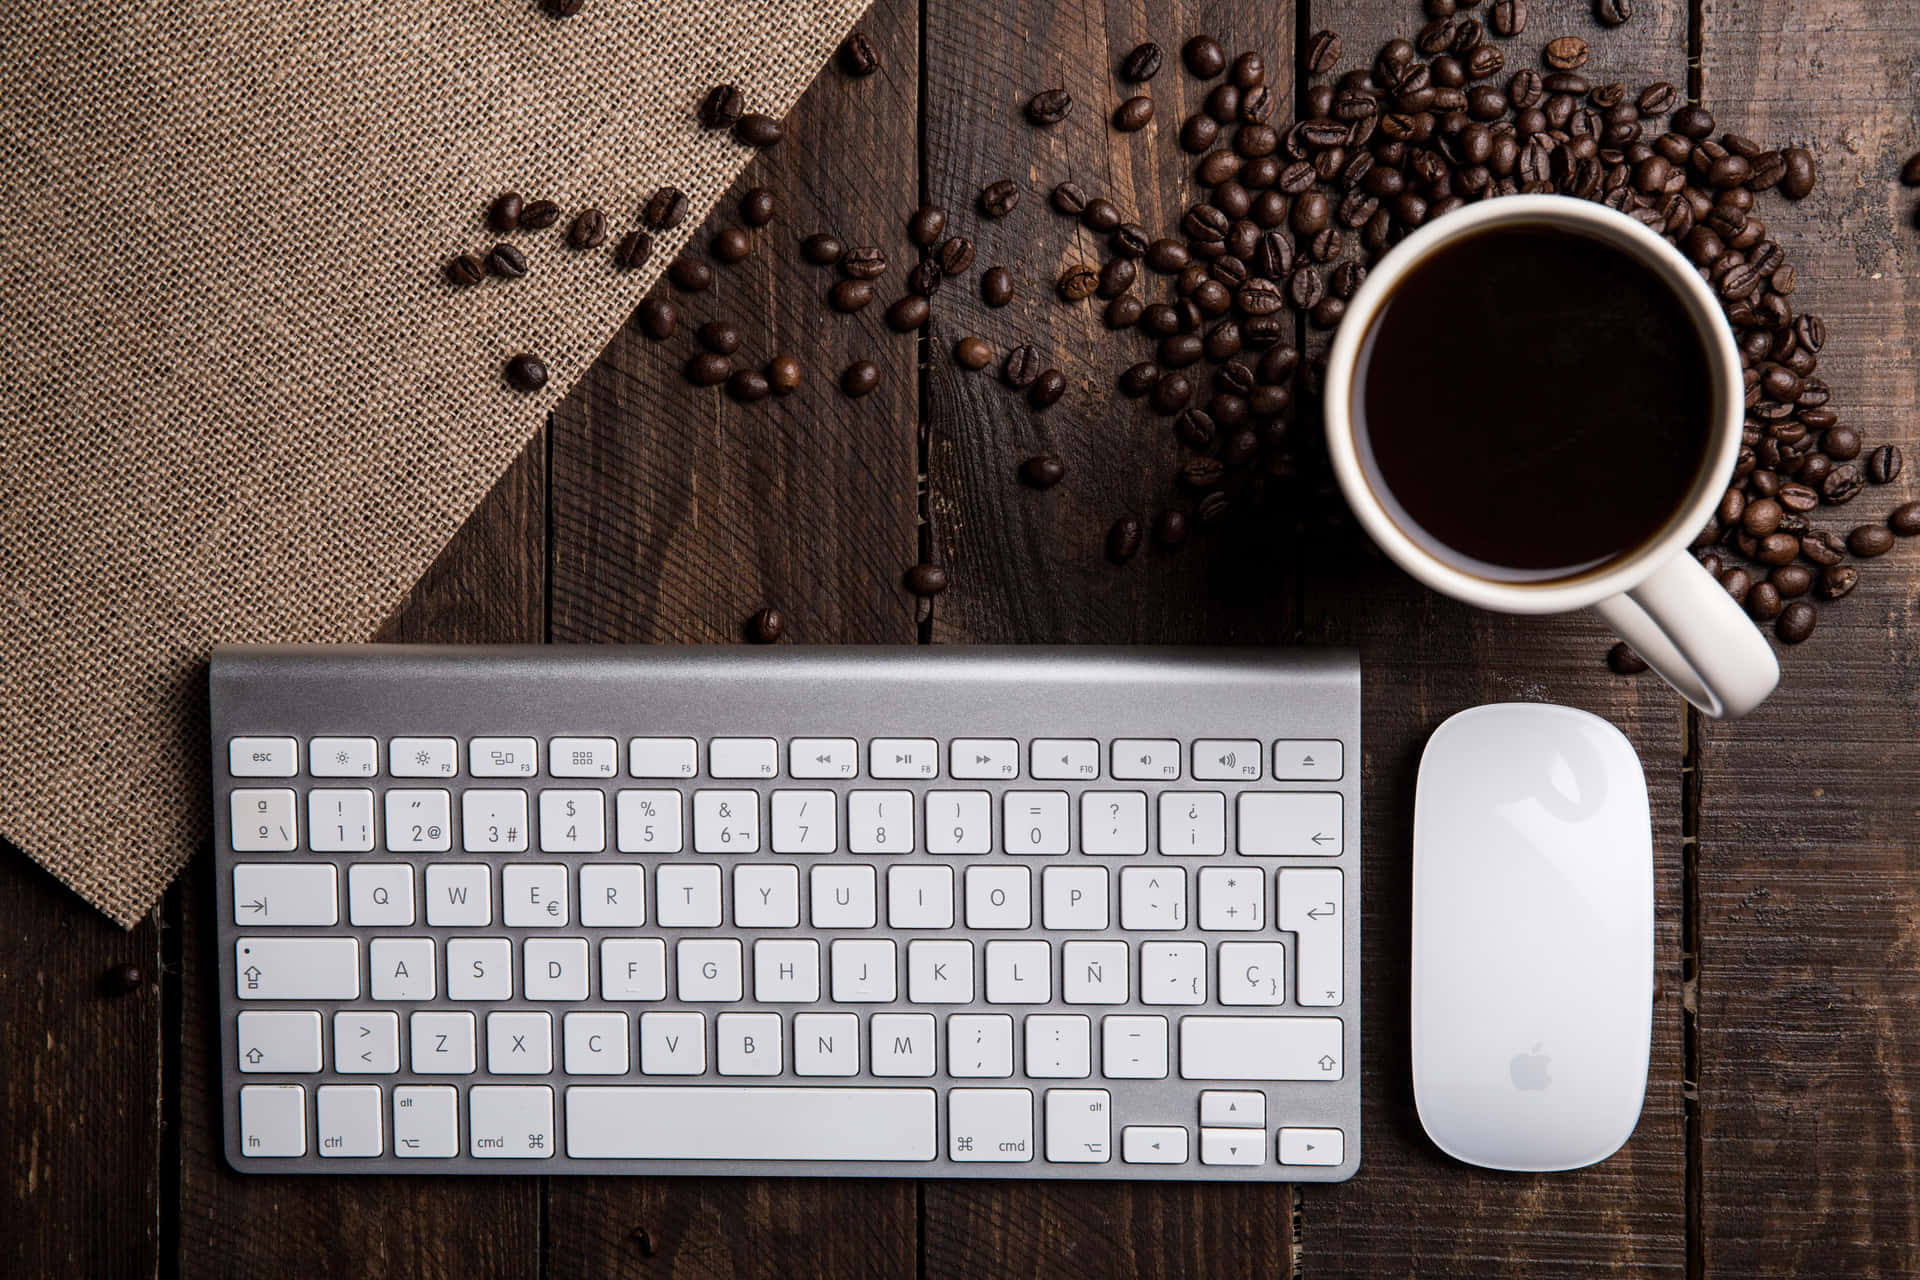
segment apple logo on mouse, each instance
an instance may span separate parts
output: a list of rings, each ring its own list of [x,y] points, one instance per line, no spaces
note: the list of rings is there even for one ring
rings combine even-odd
[[[1549,1088],[1551,1081],[1547,1071],[1551,1056],[1540,1052],[1541,1044],[1535,1043],[1530,1052],[1515,1054],[1510,1063],[1510,1073],[1514,1086],[1520,1090],[1543,1091]]]

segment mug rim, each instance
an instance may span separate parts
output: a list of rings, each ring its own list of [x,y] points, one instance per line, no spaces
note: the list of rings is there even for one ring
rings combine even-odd
[[[1741,366],[1732,331],[1707,283],[1676,248],[1643,224],[1607,206],[1570,196],[1542,194],[1493,198],[1449,213],[1419,228],[1376,265],[1352,300],[1329,353],[1323,396],[1323,427],[1333,468],[1347,501],[1369,536],[1405,570],[1435,590],[1483,607],[1511,613],[1556,613],[1584,607],[1632,589],[1675,553],[1683,550],[1715,511],[1740,451],[1746,408]],[[1489,227],[1518,223],[1554,224],[1614,245],[1652,268],[1686,307],[1708,353],[1714,401],[1708,459],[1686,501],[1637,550],[1585,572],[1539,582],[1509,582],[1479,577],[1442,560],[1426,550],[1393,520],[1365,477],[1355,437],[1352,408],[1353,382],[1361,347],[1388,296],[1409,271],[1443,245]]]

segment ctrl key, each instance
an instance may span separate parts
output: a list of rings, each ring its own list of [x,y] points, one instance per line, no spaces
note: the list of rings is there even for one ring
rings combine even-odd
[[[306,1089],[300,1085],[247,1085],[240,1089],[240,1153],[246,1157],[297,1157],[306,1155]]]
[[[1032,1162],[1034,1117],[1032,1091],[1025,1089],[983,1089],[955,1088],[948,1091],[950,1158],[956,1162]]]

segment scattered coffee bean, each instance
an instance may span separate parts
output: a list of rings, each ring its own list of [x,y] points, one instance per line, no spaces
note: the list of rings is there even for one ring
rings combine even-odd
[[[929,247],[938,241],[946,225],[947,215],[943,208],[929,203],[919,207],[910,218],[907,225],[909,238],[918,246]]]
[[[716,233],[711,244],[711,250],[715,258],[725,264],[736,264],[750,256],[753,246],[752,237],[743,229],[728,227]]]
[[[697,341],[709,351],[723,355],[732,355],[741,346],[741,337],[737,328],[727,322],[716,320],[702,323],[696,332]]]
[[[1042,371],[1027,389],[1029,403],[1033,408],[1043,410],[1058,402],[1066,391],[1066,377],[1057,369],[1049,368]]]
[[[1014,181],[1003,179],[987,185],[980,193],[980,207],[986,216],[997,219],[1007,216],[1019,203],[1019,190]]]
[[[444,272],[449,283],[462,287],[472,287],[482,282],[487,271],[486,263],[478,256],[470,253],[464,253],[456,256],[447,262]]]
[[[497,234],[510,234],[517,230],[524,205],[522,197],[511,191],[498,196],[489,208],[488,225]]]
[[[1197,154],[1207,152],[1219,138],[1220,126],[1210,117],[1204,114],[1196,114],[1187,118],[1180,131],[1180,145],[1187,152]]]
[[[1850,593],[1858,583],[1858,572],[1853,566],[1842,564],[1835,564],[1822,569],[1818,591],[1821,597],[1829,600],[1838,599]]]
[[[1190,38],[1182,47],[1182,58],[1189,72],[1195,76],[1204,79],[1218,75],[1226,66],[1226,53],[1217,40],[1210,36],[1200,35]]]
[[[777,199],[772,191],[764,187],[753,187],[744,194],[740,203],[740,216],[746,224],[753,227],[764,227],[772,221],[777,211]]]
[[[840,387],[844,394],[851,398],[865,397],[878,387],[879,369],[872,361],[859,360],[849,365],[844,371],[840,380]]]
[[[1529,15],[1527,6],[1523,0],[1494,0],[1489,17],[1489,25],[1495,34],[1504,38],[1520,35],[1525,29]]]
[[[978,337],[968,336],[960,339],[956,344],[954,351],[955,363],[966,369],[976,371],[984,368],[992,361],[993,351],[991,345]]]
[[[1116,330],[1128,328],[1136,324],[1144,310],[1144,304],[1134,295],[1127,293],[1112,298],[1104,312],[1103,318],[1107,328]]]
[[[1025,110],[1028,121],[1037,126],[1048,126],[1058,123],[1070,112],[1072,105],[1071,95],[1064,89],[1054,88],[1039,92],[1030,99]]]
[[[930,309],[926,297],[915,294],[907,294],[888,307],[887,318],[889,325],[898,331],[905,332],[919,329],[926,324],[930,314]]]
[[[786,623],[783,615],[777,608],[767,607],[759,611],[749,620],[747,628],[749,637],[754,643],[769,644],[777,643],[784,634]]]
[[[1092,230],[1104,234],[1115,230],[1123,223],[1124,217],[1117,205],[1103,197],[1094,197],[1088,201],[1080,216],[1083,224]]]
[[[1895,539],[1893,531],[1884,525],[1859,525],[1847,534],[1847,546],[1854,555],[1863,559],[1877,557],[1892,549]]]
[[[1142,95],[1126,99],[1116,108],[1113,117],[1113,126],[1121,132],[1136,132],[1144,128],[1152,121],[1154,114],[1154,104],[1152,98]]]
[[[1883,445],[1872,451],[1868,457],[1865,470],[1869,479],[1877,484],[1888,484],[1902,473],[1904,460],[1902,452],[1897,446]]]
[[[931,297],[936,293],[943,276],[942,270],[937,260],[930,258],[917,263],[909,273],[907,284],[909,292],[924,297]]]
[[[1065,467],[1059,458],[1050,454],[1040,454],[1027,459],[1020,465],[1019,474],[1021,481],[1030,487],[1039,490],[1047,490],[1059,484],[1065,477]]]
[[[528,265],[525,257],[517,247],[505,243],[494,246],[485,258],[485,265],[488,272],[502,279],[518,279],[528,275]]]
[[[690,357],[685,367],[685,375],[688,381],[697,386],[705,387],[718,385],[726,381],[733,372],[732,361],[726,356],[710,352],[701,352]]]
[[[669,299],[662,297],[649,297],[642,302],[636,312],[636,317],[643,334],[653,341],[663,341],[672,336],[677,326],[677,310]]]
[[[1130,83],[1144,83],[1152,79],[1162,67],[1163,57],[1160,47],[1152,42],[1146,42],[1137,46],[1123,59],[1120,70],[1120,78]]]
[[[1745,606],[1750,617],[1759,622],[1769,622],[1779,616],[1783,603],[1776,588],[1767,582],[1759,582],[1752,585],[1745,598]]]
[[[766,399],[771,392],[771,387],[767,378],[756,370],[735,370],[728,381],[728,391],[733,398],[744,403],[753,403]]]
[[[807,237],[801,244],[802,255],[807,261],[816,265],[833,265],[840,261],[845,252],[844,244],[836,237],[827,233],[817,233]]]
[[[682,257],[668,267],[668,278],[674,286],[686,292],[701,292],[710,288],[713,281],[713,270],[702,260]]]
[[[512,388],[524,392],[539,390],[548,380],[548,371],[543,361],[532,354],[523,353],[511,357],[506,363],[504,370],[505,379]]]
[[[669,229],[683,221],[688,211],[689,203],[686,195],[675,186],[663,186],[655,191],[648,199],[642,211],[641,218],[648,226],[657,231]]]
[[[708,129],[730,129],[741,117],[745,109],[744,97],[736,87],[730,84],[722,84],[711,88],[704,97],[698,109],[698,117],[702,126]]]
[[[1140,550],[1143,537],[1142,523],[1136,515],[1128,514],[1118,518],[1109,529],[1105,547],[1107,557],[1116,564],[1123,564],[1131,560]]]
[[[1609,649],[1607,656],[1608,665],[1616,674],[1631,675],[1642,673],[1648,669],[1647,663],[1624,642],[1618,642]]]
[[[1042,367],[1039,352],[1031,344],[1023,344],[1011,350],[1003,363],[1002,374],[1005,383],[1015,388],[1024,388],[1032,384],[1039,375]]]
[[[733,137],[737,142],[759,149],[766,149],[775,146],[783,137],[783,128],[779,121],[767,115],[758,113],[748,113],[741,116],[733,128]]]
[[[954,236],[942,242],[935,256],[943,273],[948,276],[959,276],[971,267],[976,256],[972,242],[962,237]]]
[[[1088,198],[1083,188],[1071,181],[1063,181],[1053,188],[1049,197],[1052,208],[1057,212],[1067,216],[1077,217],[1081,215],[1087,206]]]
[[[622,271],[634,270],[644,265],[650,257],[653,245],[651,237],[643,231],[633,230],[624,235],[615,251],[614,258],[615,266]]]
[[[566,237],[569,247],[577,251],[586,250],[598,247],[606,241],[607,223],[604,213],[596,208],[588,208],[577,214],[569,225]]]
[[[1892,533],[1901,537],[1920,536],[1920,501],[1911,501],[1895,507],[1887,519],[1887,524]]]
[[[106,971],[101,980],[102,989],[109,995],[120,996],[131,994],[145,985],[145,975],[137,965],[128,963],[114,966]]]
[[[856,30],[847,37],[839,50],[838,59],[842,70],[850,76],[863,77],[872,75],[879,68],[880,62],[877,52],[869,39],[861,32]]]
[[[1633,13],[1632,0],[1594,0],[1593,9],[1596,17],[1604,26],[1618,26],[1630,21]]]
[[[1170,549],[1179,547],[1188,540],[1188,521],[1184,513],[1176,509],[1167,509],[1162,511],[1155,521],[1155,540],[1160,546]]]
[[[1562,36],[1548,42],[1543,51],[1543,59],[1548,66],[1556,70],[1565,71],[1575,70],[1585,65],[1589,57],[1589,48],[1585,40],[1575,36]]]
[[[1015,291],[1013,278],[1006,268],[995,266],[983,273],[981,287],[983,301],[990,307],[997,308],[1006,306],[1012,299]]]
[[[1331,30],[1323,29],[1313,34],[1309,39],[1306,52],[1306,63],[1310,72],[1317,75],[1327,74],[1337,66],[1342,54],[1342,43],[1339,36]]]
[[[766,378],[772,392],[777,395],[789,394],[798,388],[801,380],[802,370],[798,361],[791,356],[781,355],[769,362],[766,371]]]
[[[850,278],[862,281],[876,280],[886,271],[888,264],[887,256],[877,248],[862,246],[846,249],[840,259],[841,270]]]
[[[903,579],[906,589],[913,595],[923,598],[931,598],[944,592],[949,584],[949,577],[944,567],[929,563],[919,563],[908,569]]]
[[[1060,296],[1066,301],[1080,301],[1092,296],[1098,287],[1099,281],[1098,273],[1089,265],[1076,263],[1067,267],[1058,278],[1057,287]]]
[[[1792,645],[1801,643],[1810,637],[1815,628],[1816,612],[1814,606],[1804,601],[1795,601],[1785,607],[1776,624],[1775,633],[1782,643]]]
[[[1816,168],[1811,153],[1804,148],[1791,147],[1781,150],[1783,172],[1777,187],[1788,199],[1799,200],[1811,193],[1817,182]]]
[[[848,278],[837,281],[829,290],[828,300],[833,309],[845,313],[853,313],[861,310],[871,303],[875,295],[874,287],[869,281],[857,278]]]
[[[1124,394],[1136,398],[1147,394],[1157,383],[1162,374],[1161,368],[1151,361],[1139,361],[1122,372],[1117,381],[1118,388]]]
[[[1767,577],[1783,598],[1795,598],[1806,595],[1813,585],[1813,571],[1805,565],[1788,564],[1774,567]]]

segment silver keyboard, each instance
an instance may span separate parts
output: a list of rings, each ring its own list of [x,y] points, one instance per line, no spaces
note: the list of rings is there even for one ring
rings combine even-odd
[[[360,647],[217,648],[210,674],[226,1153],[241,1172],[660,1173],[1287,1181],[1348,1179],[1359,1162],[1360,675],[1353,655],[1340,652],[1033,648]]]

